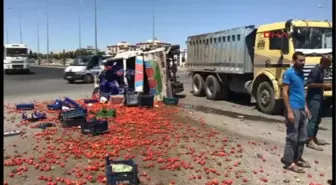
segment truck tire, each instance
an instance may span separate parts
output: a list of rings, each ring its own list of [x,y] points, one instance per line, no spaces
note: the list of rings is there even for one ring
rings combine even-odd
[[[90,74],[86,74],[84,77],[84,82],[87,83],[92,83],[94,80],[93,76]]]
[[[216,77],[212,75],[210,75],[206,78],[205,87],[205,92],[207,99],[214,100],[219,99],[221,95],[221,86]]]
[[[323,101],[323,109],[328,109],[332,107],[333,105],[332,100],[333,99],[329,97],[327,98]]]
[[[205,83],[203,77],[199,74],[195,74],[192,79],[192,91],[194,96],[204,96]]]
[[[274,90],[270,83],[268,82],[264,82],[260,83],[257,89],[256,97],[257,103],[257,108],[262,112],[268,114],[276,114],[280,112],[280,103],[275,99],[274,94]]]

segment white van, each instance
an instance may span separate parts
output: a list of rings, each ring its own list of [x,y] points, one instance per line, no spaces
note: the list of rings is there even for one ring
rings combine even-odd
[[[3,59],[4,70],[5,74],[9,74],[11,72],[22,72],[29,73],[30,71],[30,65],[28,59],[28,49],[26,44],[5,44],[3,49],[4,55],[3,54],[4,60]]]
[[[95,77],[101,70],[102,65],[102,61],[106,59],[111,57],[111,56],[91,55],[89,56],[80,56],[74,59],[73,63],[64,70],[64,79],[68,81],[69,83],[73,83],[78,80],[84,81],[86,83],[93,83],[94,79],[94,75]]]

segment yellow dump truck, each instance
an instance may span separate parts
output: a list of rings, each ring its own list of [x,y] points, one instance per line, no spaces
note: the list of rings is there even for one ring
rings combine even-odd
[[[332,53],[332,22],[324,21],[298,20],[288,20],[288,21],[262,25],[257,27],[253,25],[210,33],[202,34],[188,37],[187,44],[187,61],[185,65],[187,69],[192,75],[192,91],[195,96],[205,96],[211,100],[224,99],[229,100],[229,94],[233,93],[246,93],[250,94],[251,102],[255,102],[260,111],[269,114],[279,113],[283,106],[281,94],[282,80],[282,75],[292,64],[292,56],[295,51],[302,51],[306,56],[306,64],[304,70],[305,80],[312,68],[319,63],[321,56]],[[325,72],[325,82],[330,82],[332,79],[332,69]],[[326,101],[331,103],[332,91],[325,91]]]

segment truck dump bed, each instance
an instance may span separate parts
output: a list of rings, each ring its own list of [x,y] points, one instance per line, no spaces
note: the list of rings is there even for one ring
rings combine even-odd
[[[193,71],[198,71],[224,73],[238,74],[253,73],[253,58],[254,52],[253,50],[256,33],[256,30],[254,26],[247,26],[244,27],[220,31],[218,32],[210,33],[188,37],[187,44],[187,59],[186,66],[188,70]]]

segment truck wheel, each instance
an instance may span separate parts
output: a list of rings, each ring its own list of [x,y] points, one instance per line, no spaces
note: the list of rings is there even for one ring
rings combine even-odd
[[[205,87],[205,93],[207,98],[211,100],[215,100],[219,98],[220,98],[221,94],[221,86],[216,77],[212,75],[210,75],[206,78]]]
[[[276,101],[274,97],[274,91],[271,85],[267,82],[263,82],[261,83],[260,83],[257,89],[256,100],[257,98],[257,108],[262,112],[268,114],[274,114],[279,113],[280,107],[279,102]]]
[[[87,83],[92,83],[94,80],[92,75],[90,74],[86,74],[84,77],[84,82]]]
[[[326,98],[323,102],[323,109],[328,109],[332,107],[333,106],[332,99],[333,98]]]
[[[5,70],[5,74],[8,75],[10,74],[8,70]]]
[[[204,92],[205,84],[203,77],[199,74],[195,74],[192,79],[192,91],[194,96],[204,96]]]

